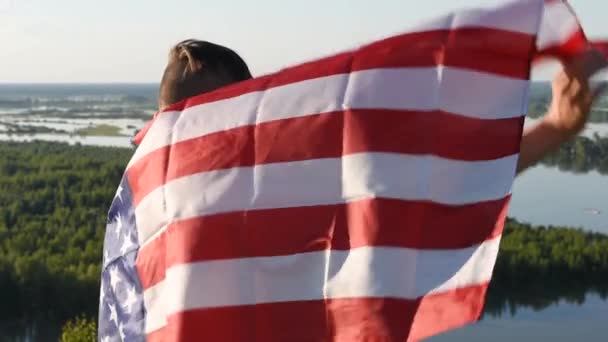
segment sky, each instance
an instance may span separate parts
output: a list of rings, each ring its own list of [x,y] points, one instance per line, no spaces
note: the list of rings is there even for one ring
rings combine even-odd
[[[494,5],[498,0],[222,0],[52,0],[0,0],[0,83],[109,82],[158,82],[167,59],[168,50],[174,44],[186,38],[195,38],[212,41],[233,48],[246,60],[255,76],[275,71],[286,66],[343,51],[374,40],[404,31],[418,22],[461,8]],[[571,0],[589,37],[608,37],[608,25],[603,21],[608,10],[608,0]],[[549,78],[554,69],[542,68],[534,74],[537,79]]]

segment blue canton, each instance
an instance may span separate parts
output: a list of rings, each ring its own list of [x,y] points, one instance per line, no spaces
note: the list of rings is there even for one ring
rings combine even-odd
[[[126,341],[145,341],[144,327],[145,313],[143,298],[143,291],[137,274],[135,262],[139,246],[133,201],[131,191],[124,175],[109,210],[104,243],[99,305],[98,339],[103,342]]]

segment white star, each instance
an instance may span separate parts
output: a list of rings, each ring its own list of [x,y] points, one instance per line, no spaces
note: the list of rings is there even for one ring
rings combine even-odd
[[[124,332],[124,328],[123,325],[119,325],[119,328],[118,329],[121,340],[121,341],[125,341],[125,337],[126,337]]]
[[[127,289],[127,297],[125,301],[123,306],[128,312],[132,312],[132,307],[137,301],[137,296],[135,291],[135,287],[132,287]]]
[[[122,202],[122,197],[121,197],[123,189],[123,187],[119,184],[116,195],[115,194],[115,198],[118,197]]]
[[[115,290],[116,290],[118,283],[121,281],[118,269],[118,267],[116,266],[112,268],[110,268],[110,279],[111,287]]]
[[[121,247],[121,252],[123,255],[131,249],[131,247],[134,247],[135,245],[136,244],[132,241],[130,236],[128,235],[126,235],[122,246]]]
[[[122,224],[122,219],[120,213],[118,213],[116,219],[116,223],[115,232],[118,239],[120,236],[120,232],[122,228],[123,222]]]
[[[110,312],[110,321],[114,321],[118,326],[118,320],[117,313],[115,305],[111,304],[109,304]]]

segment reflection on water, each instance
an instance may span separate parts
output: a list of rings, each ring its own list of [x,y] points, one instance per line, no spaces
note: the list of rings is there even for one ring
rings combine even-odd
[[[608,178],[594,171],[584,174],[578,174],[562,172],[558,169],[544,166],[537,166],[527,171],[516,180],[513,191],[513,200],[510,206],[509,215],[521,221],[537,225],[562,225],[574,227],[582,227],[586,229],[608,234]]]
[[[540,312],[530,308],[520,308],[515,316],[504,316],[496,318],[486,316],[480,322],[424,340],[430,342],[488,342],[508,342],[517,341],[521,342],[534,341],[567,342],[577,341],[592,342],[608,342],[608,302],[595,295],[590,295],[582,305],[577,303],[564,300]]]
[[[520,312],[528,310],[539,312],[564,302],[572,304],[583,305],[590,299],[598,298],[604,301],[608,301],[608,279],[601,279],[602,277],[590,277],[584,280],[582,279],[546,276],[536,277],[532,274],[517,280],[505,278],[500,273],[494,274],[493,279],[486,298],[486,304],[484,308],[484,317],[493,318],[506,318],[519,316]]]
[[[40,320],[36,323],[28,322],[4,322],[0,321],[0,341],[5,342],[58,342],[60,335],[60,329],[61,323],[47,320]]]

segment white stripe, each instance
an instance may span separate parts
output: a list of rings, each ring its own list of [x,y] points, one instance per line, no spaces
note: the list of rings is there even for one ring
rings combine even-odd
[[[420,23],[406,31],[415,32],[435,30],[445,30],[461,28],[486,28],[524,33],[527,34],[536,35],[543,5],[543,0],[531,0],[521,1],[512,1],[504,2],[498,6],[494,6],[487,8],[480,8],[460,10],[454,12],[443,16]]]
[[[528,81],[457,68],[438,66],[439,67],[416,68],[374,69],[313,79],[272,88],[264,92],[253,92],[233,98],[187,108],[181,113],[161,113],[146,135],[129,164],[129,168],[148,153],[167,145],[212,133],[247,125],[348,109],[384,109],[428,111],[439,110],[479,119],[496,119],[522,116],[526,111],[525,94],[528,88]]]
[[[139,160],[157,147],[162,147],[161,142],[155,141],[151,141],[149,137],[158,137],[162,136],[166,137],[166,141],[170,141],[170,137],[168,136],[168,132],[171,132],[172,128],[179,118],[182,113],[179,111],[163,112],[154,122],[145,135],[143,140],[140,145],[135,151],[127,166],[127,169],[134,163]],[[153,149],[142,148],[142,146],[149,146]]]
[[[162,297],[167,295],[164,290],[165,286],[165,281],[158,283],[152,288],[144,292],[144,304],[146,312],[145,319],[145,333],[147,334],[153,331],[161,328],[167,324],[167,314],[168,312],[166,308],[167,300],[162,299]]]
[[[465,161],[453,160],[427,155],[414,155],[379,153],[361,153],[342,157],[259,165],[251,167],[205,172],[184,177],[171,181],[147,195],[136,208],[136,217],[140,245],[146,244],[152,236],[160,233],[170,222],[203,215],[244,210],[335,204],[366,198],[378,197],[411,200],[423,200],[456,205],[473,203],[502,198],[510,193],[517,162],[517,155],[489,161]]]
[[[352,74],[345,101],[347,108],[364,109],[378,108],[385,109],[409,109],[427,111],[438,109],[463,116],[480,119],[502,119],[522,116],[525,111],[524,102],[524,96],[527,91],[529,84],[527,80],[519,80],[475,71],[439,66],[438,67],[419,69],[391,69],[363,71]]]
[[[164,281],[146,290],[143,294],[147,312],[146,333],[166,325],[166,316],[186,310],[294,301],[318,300],[328,298],[389,297],[394,298],[413,299],[429,294],[444,292],[468,286],[484,284],[490,280],[499,246],[500,237],[470,248],[453,250],[421,250],[402,248],[364,247],[346,251],[324,251],[284,256],[247,258],[184,264],[168,268]]]
[[[542,50],[552,46],[558,46],[568,41],[580,28],[579,22],[568,6],[561,1],[552,3],[546,5],[541,24],[537,41],[538,48]]]

